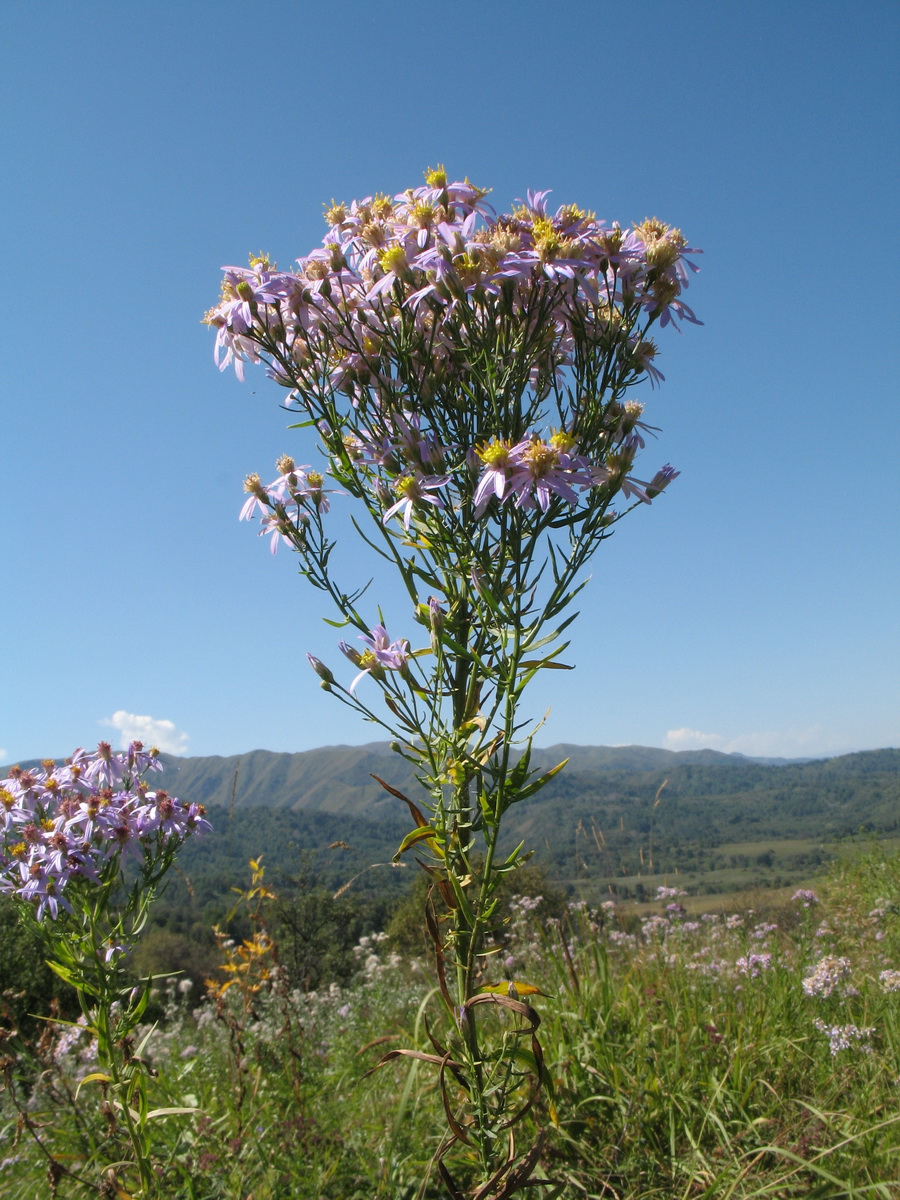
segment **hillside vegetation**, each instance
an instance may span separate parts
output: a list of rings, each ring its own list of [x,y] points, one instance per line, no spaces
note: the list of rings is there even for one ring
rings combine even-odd
[[[814,761],[770,762],[704,751],[680,753],[641,747],[585,747],[561,745],[533,752],[534,766],[544,770],[568,757],[568,765],[543,791],[508,812],[506,838],[511,845],[523,839],[549,876],[583,898],[596,899],[602,894],[641,899],[658,883],[675,874],[691,894],[716,894],[754,886],[779,887],[818,873],[832,857],[835,844],[864,831],[889,839],[900,832],[900,750],[885,749]],[[217,832],[186,846],[181,862],[199,897],[210,899],[224,881],[239,875],[248,855],[265,852],[271,872],[336,888],[365,871],[353,886],[364,892],[395,892],[414,871],[390,869],[390,860],[410,821],[404,805],[372,779],[373,773],[419,800],[422,794],[409,765],[380,743],[361,747],[331,747],[293,755],[260,751],[228,758],[164,758],[163,786],[208,806]]]

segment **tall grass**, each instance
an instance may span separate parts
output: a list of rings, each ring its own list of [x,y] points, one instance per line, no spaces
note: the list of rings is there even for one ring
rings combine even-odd
[[[485,981],[495,984],[505,975],[547,993],[530,999],[542,1017],[540,1032],[553,1098],[532,1120],[550,1130],[541,1167],[565,1197],[621,1200],[725,1200],[900,1196],[900,974],[900,914],[900,859],[876,850],[837,867],[816,891],[771,911],[688,915],[677,895],[663,894],[653,914],[609,902],[597,910],[575,905],[558,921],[537,920],[527,897],[517,902],[485,965]],[[391,952],[383,934],[362,939],[353,984],[306,993],[292,989],[256,897],[253,935],[237,946],[220,939],[224,970],[205,996],[195,998],[186,982],[172,979],[158,988],[156,1023],[143,1031],[143,1048],[154,1067],[154,1161],[162,1195],[178,1200],[427,1200],[442,1193],[420,1183],[440,1143],[441,1101],[432,1075],[410,1059],[387,1064],[374,1081],[365,1073],[391,1046],[428,1046],[423,1014],[428,970]],[[99,1170],[116,1118],[91,1091],[92,1049],[82,1031],[50,1020],[37,1039],[8,1034],[3,1049],[1,1195],[13,1199],[126,1195],[120,1179]],[[194,1116],[165,1112],[188,1107]]]

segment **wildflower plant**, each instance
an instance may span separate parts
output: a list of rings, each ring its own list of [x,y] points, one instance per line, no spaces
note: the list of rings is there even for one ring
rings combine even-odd
[[[512,1134],[517,1115],[533,1107],[544,1082],[535,1010],[521,998],[529,985],[500,986],[486,975],[484,935],[496,906],[499,881],[525,861],[522,846],[501,855],[498,837],[506,810],[541,789],[565,764],[541,774],[530,768],[534,726],[521,709],[525,689],[542,671],[571,669],[562,659],[589,558],[628,512],[651,503],[679,473],[667,464],[643,480],[635,475],[636,459],[652,430],[632,389],[661,382],[652,332],[697,319],[683,298],[694,253],[680,232],[653,218],[627,229],[568,204],[551,212],[547,192],[532,192],[510,212],[498,216],[470,181],[450,182],[442,167],[427,171],[424,186],[327,207],[324,243],[283,272],[261,254],[245,268],[226,267],[220,301],[204,318],[215,331],[219,368],[261,362],[287,393],[287,405],[318,437],[324,460],[321,471],[282,456],[272,483],[248,475],[242,518],[258,517],[274,553],[282,542],[298,553],[302,574],[331,600],[351,636],[337,647],[351,664],[352,678],[310,655],[324,689],[388,734],[393,748],[415,766],[422,791],[414,800],[383,784],[408,807],[414,825],[397,852],[414,851],[435,885],[427,914],[449,1032],[431,1037],[450,1131],[436,1154],[437,1167],[451,1196],[464,1195],[447,1156],[459,1149],[474,1197],[511,1196],[533,1178],[542,1139],[520,1153]],[[398,630],[365,601],[366,588],[336,580],[331,564],[330,499],[340,494],[356,502],[355,526],[363,540],[398,572],[420,634]]]
[[[133,1194],[143,1200],[157,1195],[150,1145],[149,1121],[177,1110],[150,1110],[148,1098],[148,1069],[134,1036],[149,1001],[150,980],[135,986],[127,971],[127,957],[147,921],[154,898],[186,837],[210,827],[201,805],[183,803],[163,790],[152,790],[145,776],[161,768],[155,748],[147,752],[138,740],[119,755],[102,741],[93,755],[79,749],[61,766],[47,759],[38,770],[15,768],[0,783],[0,891],[11,897],[24,921],[38,930],[49,953],[49,965],[58,976],[75,989],[83,1016],[72,1032],[86,1033],[95,1044],[98,1069],[85,1074],[78,1085],[99,1084],[103,1094],[102,1107],[115,1143],[124,1135],[134,1161],[118,1162],[112,1172],[136,1170],[140,1185]],[[63,1168],[53,1158],[50,1169],[60,1174]]]

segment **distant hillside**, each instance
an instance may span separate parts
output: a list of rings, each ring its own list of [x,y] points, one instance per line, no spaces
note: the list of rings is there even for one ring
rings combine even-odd
[[[509,846],[523,840],[553,878],[579,887],[586,878],[624,894],[642,895],[640,879],[656,874],[680,873],[695,890],[713,891],[732,886],[778,886],[822,868],[837,841],[867,829],[885,838],[900,833],[900,750],[886,749],[821,760],[774,763],[710,751],[674,752],[642,747],[589,747],[560,745],[533,752],[533,767],[544,771],[568,757],[568,765],[545,789],[507,813],[504,841]],[[215,811],[217,831],[225,832],[235,868],[245,848],[266,849],[268,860],[316,853],[320,871],[354,873],[372,862],[389,860],[409,819],[405,807],[370,778],[373,772],[420,802],[424,799],[408,764],[381,743],[360,747],[330,747],[295,755],[258,752],[230,758],[165,759],[164,784],[183,798],[199,800]],[[189,859],[213,853],[211,838],[186,851]]]
[[[411,796],[417,787],[412,768],[383,742],[359,746],[332,746],[294,754],[257,751],[230,757],[179,758],[163,754],[164,786],[183,797],[209,805],[231,805],[233,792],[235,806],[258,806],[338,813],[363,813],[375,817],[384,805],[393,810],[397,804],[370,776],[375,773]],[[772,760],[754,759],[707,750],[677,752],[640,746],[596,747],[561,744],[532,752],[534,765],[545,770],[568,757],[569,763],[561,778],[578,779],[611,772],[625,773],[670,772],[689,767],[721,768],[724,784],[749,766],[773,769]],[[557,794],[556,782],[541,796]]]
[[[682,753],[644,747],[557,746],[533,751],[532,767],[545,771],[568,757],[568,765],[544,790],[509,811],[503,831],[507,847],[523,840],[552,878],[582,892],[643,896],[652,878],[678,874],[685,886],[706,893],[751,886],[781,886],[819,871],[840,840],[867,830],[885,839],[900,835],[900,749],[884,749],[819,760],[773,762],[703,750]],[[255,751],[240,756],[195,758],[162,757],[164,772],[153,781],[186,800],[202,802],[211,812],[215,833],[186,843],[179,860],[201,899],[212,900],[245,874],[247,857],[264,853],[271,869],[285,877],[303,877],[337,887],[364,871],[359,887],[392,891],[417,870],[368,869],[374,863],[388,864],[411,819],[404,805],[372,779],[374,773],[421,803],[425,799],[409,765],[382,742],[359,747],[335,746],[294,754]]]

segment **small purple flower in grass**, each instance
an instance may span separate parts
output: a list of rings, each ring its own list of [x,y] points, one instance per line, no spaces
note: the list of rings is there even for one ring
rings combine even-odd
[[[798,889],[791,898],[791,901],[801,903],[804,908],[808,908],[819,903],[818,898],[815,892],[809,889]]]
[[[861,1028],[851,1024],[835,1026],[829,1026],[820,1019],[815,1019],[814,1024],[818,1031],[825,1034],[829,1037],[831,1055],[836,1056],[840,1051],[850,1049],[855,1043],[866,1053],[871,1053],[871,1048],[868,1042],[871,1035],[875,1032],[874,1027],[865,1027]]]
[[[737,960],[735,965],[739,973],[750,978],[756,978],[772,967],[772,953],[752,953]]]
[[[819,996],[826,998],[832,995],[849,977],[851,973],[851,963],[846,957],[825,956],[819,961],[814,969],[802,982],[803,991],[809,996]]]
[[[682,889],[665,886],[658,886],[656,890],[656,900],[659,901],[673,899],[680,897],[686,896],[687,893]]]

